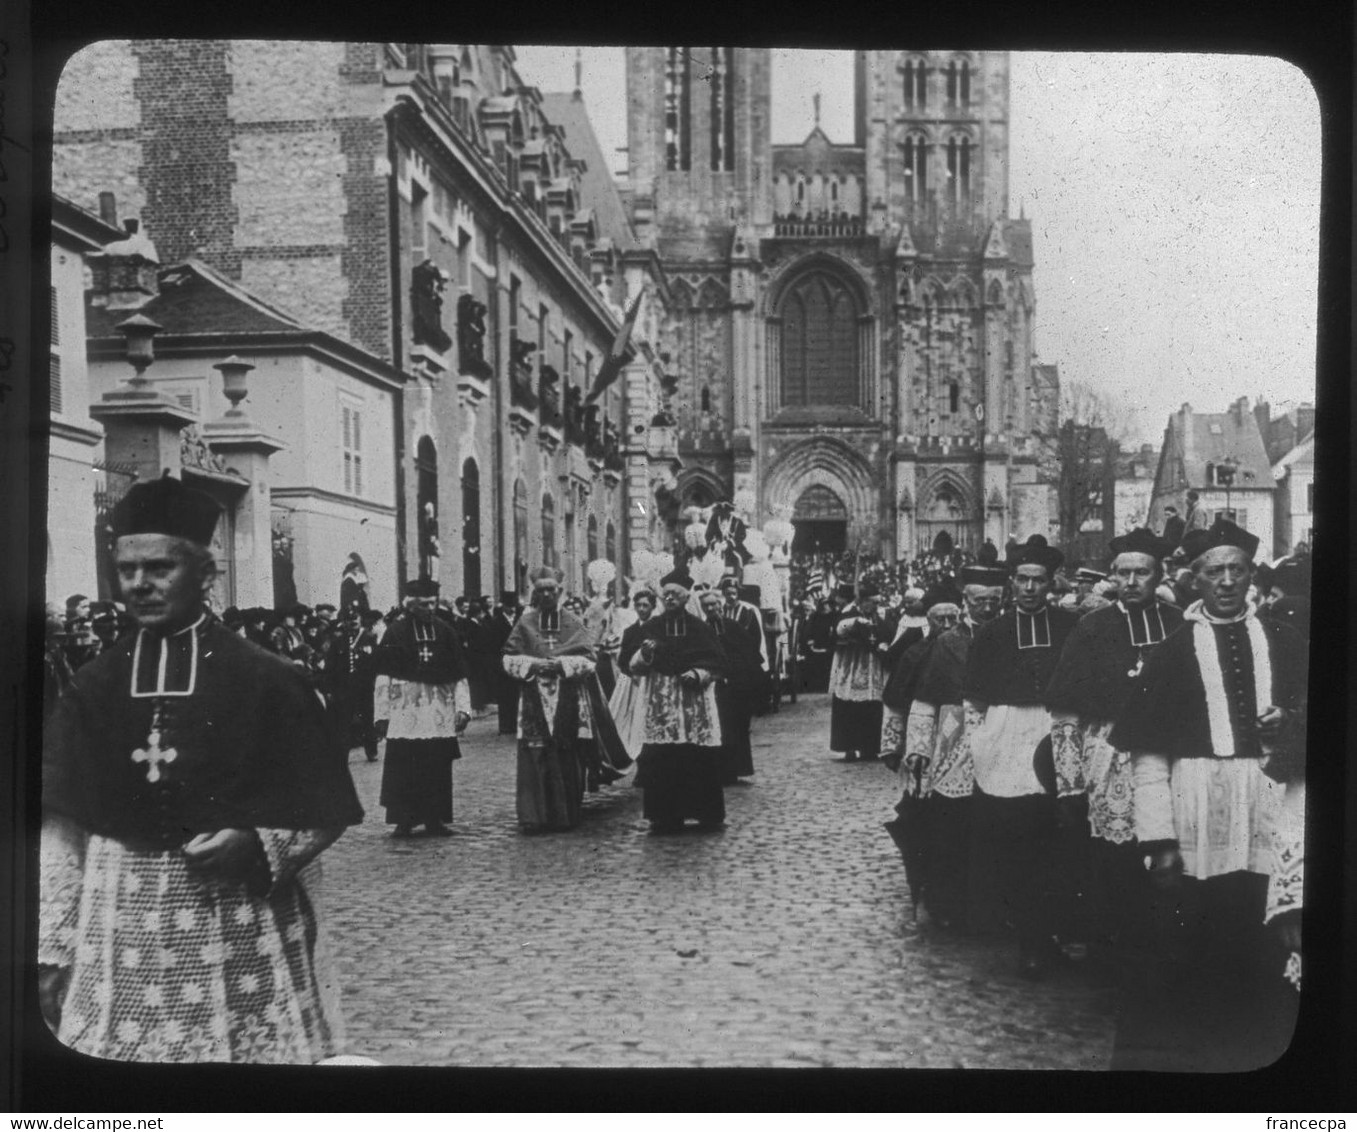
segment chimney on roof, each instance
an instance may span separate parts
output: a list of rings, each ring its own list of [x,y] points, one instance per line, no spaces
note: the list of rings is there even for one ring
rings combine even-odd
[[[1313,431],[1315,427],[1316,412],[1313,404],[1304,403],[1297,410],[1297,442],[1301,441]]]
[[[99,192],[99,214],[104,223],[112,227],[118,227],[115,193],[109,191]]]
[[[158,256],[154,245],[140,228],[139,219],[129,218],[123,222],[127,238],[110,242],[99,252],[86,256],[93,280],[89,295],[92,305],[116,309],[137,309],[158,294]]]

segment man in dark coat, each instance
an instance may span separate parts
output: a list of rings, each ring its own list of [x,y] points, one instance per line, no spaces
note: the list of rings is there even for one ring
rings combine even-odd
[[[1184,625],[1155,650],[1108,737],[1114,747],[1134,752],[1136,833],[1162,913],[1161,970],[1151,993],[1132,997],[1113,1067],[1240,1072],[1265,1066],[1280,1055],[1290,1037],[1290,1021],[1275,994],[1281,960],[1263,928],[1269,878],[1274,866],[1273,834],[1286,780],[1303,776],[1308,654],[1302,638],[1288,626],[1259,618],[1248,597],[1258,538],[1220,517],[1208,530],[1185,534],[1183,547],[1199,598],[1184,611]],[[1171,1048],[1135,1048],[1128,1038],[1138,1032],[1159,1035]]]
[[[1075,613],[1048,606],[1047,597],[1063,555],[1038,533],[1016,548],[1008,562],[1015,607],[978,630],[968,655],[964,690],[966,726],[976,778],[972,813],[971,916],[980,926],[998,927],[1007,920],[1016,927],[1019,940],[1019,971],[1025,978],[1042,978],[1055,954],[1045,889],[1055,826],[1054,803],[1037,774],[1036,750],[1050,732],[1050,718],[1042,700],[1063,645],[1078,619]]]
[[[324,675],[327,692],[337,725],[346,742],[346,749],[355,743],[363,745],[367,761],[377,761],[378,741],[373,718],[374,652],[377,646],[376,637],[364,623],[365,617],[373,615],[371,611],[364,611],[355,603],[347,608],[325,646]]]
[[[450,836],[446,823],[453,821],[453,762],[461,757],[459,738],[471,719],[467,667],[462,646],[453,627],[435,615],[439,583],[419,578],[405,585],[411,608],[384,635],[373,659],[377,675],[374,716],[387,741],[380,799],[395,837],[411,837],[414,825],[423,825],[430,836]]]
[[[934,923],[943,928],[966,928],[967,921],[971,815],[975,776],[965,729],[963,688],[968,654],[978,628],[999,616],[1008,572],[997,565],[997,553],[982,549],[982,563],[962,568],[959,577],[964,598],[959,622],[935,639],[915,644],[913,650],[927,650],[927,655],[916,659],[917,670],[908,689],[911,697],[903,747],[906,787],[922,801],[917,810],[923,826],[920,877],[923,903]]]
[[[700,603],[708,626],[719,641],[727,663],[725,674],[716,684],[716,696],[722,736],[721,754],[722,786],[741,785],[741,779],[754,775],[750,741],[751,701],[759,685],[761,674],[758,643],[752,633],[762,631],[745,615],[749,612],[737,604],[733,610],[718,591],[707,591],[701,595]]]
[[[518,710],[518,683],[505,673],[501,659],[504,647],[522,611],[517,590],[504,590],[501,595],[500,603],[491,616],[482,624],[480,640],[482,654],[493,659],[489,683],[489,693],[498,705],[499,734],[516,735]]]
[[[1186,528],[1185,520],[1179,515],[1178,510],[1174,505],[1164,507],[1165,520],[1162,535],[1163,541],[1169,548],[1169,554],[1180,545]]]
[[[44,1015],[63,1044],[96,1058],[162,1063],[187,1061],[312,1063],[337,1053],[343,1037],[318,936],[322,929],[302,869],[363,815],[321,700],[296,669],[224,628],[205,608],[217,571],[208,547],[221,510],[212,498],[168,477],[134,486],[113,510],[117,577],[137,629],[74,675],[44,736],[39,995]]]
[[[664,611],[641,623],[639,633],[624,646],[619,659],[623,670],[634,676],[646,675],[643,738],[634,785],[644,791],[643,810],[653,833],[663,835],[681,832],[686,819],[696,819],[700,827],[714,830],[724,822],[725,810],[721,774],[721,732],[714,683],[727,671],[724,650],[704,621],[685,609],[693,582],[681,566],[660,580]]]
[[[1116,586],[1116,603],[1083,616],[1068,638],[1046,690],[1045,702],[1052,719],[1052,755],[1057,786],[1060,853],[1074,877],[1086,877],[1092,942],[1104,951],[1128,943],[1143,927],[1148,911],[1141,901],[1144,873],[1135,836],[1135,798],[1131,752],[1110,745],[1107,735],[1152,653],[1182,622],[1182,612],[1155,597],[1162,577],[1162,561],[1174,549],[1144,527],[1110,541],[1111,577]]]

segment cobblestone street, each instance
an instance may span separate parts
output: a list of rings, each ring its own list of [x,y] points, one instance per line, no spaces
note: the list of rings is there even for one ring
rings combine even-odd
[[[588,797],[583,825],[571,833],[525,838],[515,828],[513,739],[497,735],[493,716],[472,723],[455,770],[454,838],[392,841],[377,801],[382,766],[354,751],[350,764],[367,816],[325,855],[325,904],[344,991],[350,1050],[386,1064],[485,1067],[857,1067],[1106,1069],[1112,1048],[1111,995],[1074,964],[1035,986],[1016,978],[1013,945],[1002,940],[947,939],[913,924],[900,856],[881,827],[896,797],[896,779],[882,765],[836,763],[827,750],[828,699],[814,695],[754,722],[754,784],[727,790],[727,828],[722,832],[651,838],[629,779]]]

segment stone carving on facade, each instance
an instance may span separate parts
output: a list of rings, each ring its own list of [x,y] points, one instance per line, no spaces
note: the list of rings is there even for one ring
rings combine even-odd
[[[222,458],[209,447],[196,426],[191,424],[181,430],[180,461],[182,467],[195,469],[216,474],[232,474]]]
[[[584,419],[583,394],[580,387],[572,385],[566,389],[564,411],[564,430],[569,443],[580,445],[584,444]]]
[[[411,289],[413,332],[416,343],[430,346],[441,354],[451,347],[451,338],[442,326],[443,293],[449,281],[448,276],[429,258],[422,263],[417,265],[411,271]]]
[[[540,417],[542,424],[560,428],[562,421],[562,412],[560,394],[560,376],[553,366],[542,364],[539,369],[540,379],[539,387],[540,405]]]
[[[595,403],[583,408],[583,426],[586,448],[590,456],[602,456],[602,422],[600,416],[600,406]]]
[[[487,306],[468,294],[464,294],[458,299],[457,316],[460,372],[488,379],[493,369],[484,357]]]

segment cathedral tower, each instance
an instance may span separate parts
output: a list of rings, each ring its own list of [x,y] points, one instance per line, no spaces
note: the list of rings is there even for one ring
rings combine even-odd
[[[964,548],[1048,529],[1038,433],[1050,417],[1051,381],[1034,379],[1031,227],[1008,216],[1008,57],[1000,52],[878,51],[857,53],[854,79],[856,119],[852,139],[831,139],[818,123],[799,144],[771,144],[771,51],[718,48],[631,48],[627,52],[630,200],[639,240],[660,257],[669,286],[666,363],[677,380],[680,503],[702,505],[749,487],[759,500],[758,526],[779,506],[793,507],[799,551],[829,555],[855,550],[888,558],[912,558],[943,534]]]

